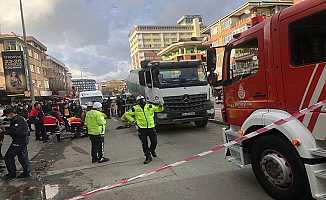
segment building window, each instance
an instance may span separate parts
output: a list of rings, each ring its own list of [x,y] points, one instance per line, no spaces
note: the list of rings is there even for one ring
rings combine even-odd
[[[49,81],[48,80],[44,80],[44,85],[45,89],[49,89]]]
[[[38,67],[36,67],[36,71],[39,75],[40,73],[40,68]]]
[[[37,83],[37,87],[40,88],[42,87],[42,81],[39,81],[38,79]]]
[[[227,35],[225,38],[224,36],[224,44],[226,44],[233,39],[233,34],[229,34],[231,35]]]
[[[33,57],[33,53],[31,49],[28,49],[28,53],[29,57]]]
[[[34,52],[34,58],[38,60],[39,60],[39,54],[36,52]]]
[[[252,39],[254,40],[247,41],[241,44],[234,47],[231,51],[229,61],[229,69],[228,71],[229,79],[234,80],[240,80],[249,76],[253,75],[258,72],[259,66],[259,59],[258,40],[256,39]]]
[[[5,48],[5,50],[8,51],[13,51],[17,50],[16,41],[14,40],[7,40],[4,42]]]
[[[231,18],[229,18],[223,22],[224,29],[230,28],[232,23],[232,22]]]
[[[301,66],[309,64],[314,64],[324,62],[326,61],[326,27],[325,25],[326,11],[321,11],[321,12],[304,18],[294,22],[289,25],[290,50],[291,54],[291,63],[296,66]]]
[[[30,68],[31,72],[34,72],[34,65],[32,64],[30,64]]]

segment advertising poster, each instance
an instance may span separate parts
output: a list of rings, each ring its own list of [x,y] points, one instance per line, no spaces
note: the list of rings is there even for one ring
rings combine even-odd
[[[23,51],[5,51],[7,52],[2,52],[3,64],[5,78],[6,86],[6,93],[9,94],[24,94],[24,93],[27,89],[27,84],[25,71]]]

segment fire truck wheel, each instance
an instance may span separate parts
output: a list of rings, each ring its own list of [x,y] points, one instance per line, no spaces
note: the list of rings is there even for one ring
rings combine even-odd
[[[195,124],[198,129],[199,128],[205,128],[206,127],[208,123],[208,119],[203,119],[205,120],[195,121]]]
[[[275,135],[267,135],[256,140],[253,145],[251,153],[251,161],[254,174],[266,192],[275,199],[284,200],[294,199],[299,200],[311,199],[311,194],[307,176],[304,166],[298,154],[292,144],[282,137]]]

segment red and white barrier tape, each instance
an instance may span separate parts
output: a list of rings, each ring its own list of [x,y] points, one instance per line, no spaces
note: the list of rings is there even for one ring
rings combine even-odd
[[[320,102],[293,114],[289,117],[285,119],[278,120],[269,125],[266,126],[248,134],[238,138],[230,142],[223,144],[217,145],[207,151],[188,157],[183,160],[168,165],[164,165],[158,168],[151,170],[147,172],[127,179],[123,179],[112,185],[105,186],[88,192],[82,193],[78,196],[71,198],[66,200],[78,200],[86,198],[96,194],[100,192],[127,185],[129,183],[138,179],[146,177],[155,174],[173,167],[177,167],[178,166],[200,158],[213,153],[218,152],[224,149],[233,145],[238,144],[245,140],[249,139],[266,132],[276,127],[276,126],[280,126],[292,120],[297,119],[312,111],[317,109],[325,105],[326,105],[326,99]]]

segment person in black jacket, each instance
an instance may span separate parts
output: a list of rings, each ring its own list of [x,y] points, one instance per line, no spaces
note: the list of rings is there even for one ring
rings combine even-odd
[[[11,121],[9,127],[4,130],[5,127],[1,127],[1,134],[6,134],[12,137],[12,142],[6,153],[4,158],[8,174],[3,177],[4,180],[10,180],[16,178],[16,171],[15,157],[17,156],[20,163],[23,169],[23,173],[20,174],[17,178],[22,178],[31,177],[31,168],[29,159],[28,155],[27,146],[29,142],[29,136],[30,134],[28,129],[28,125],[25,119],[17,114],[17,112],[13,107],[9,107],[4,111],[4,115]]]

